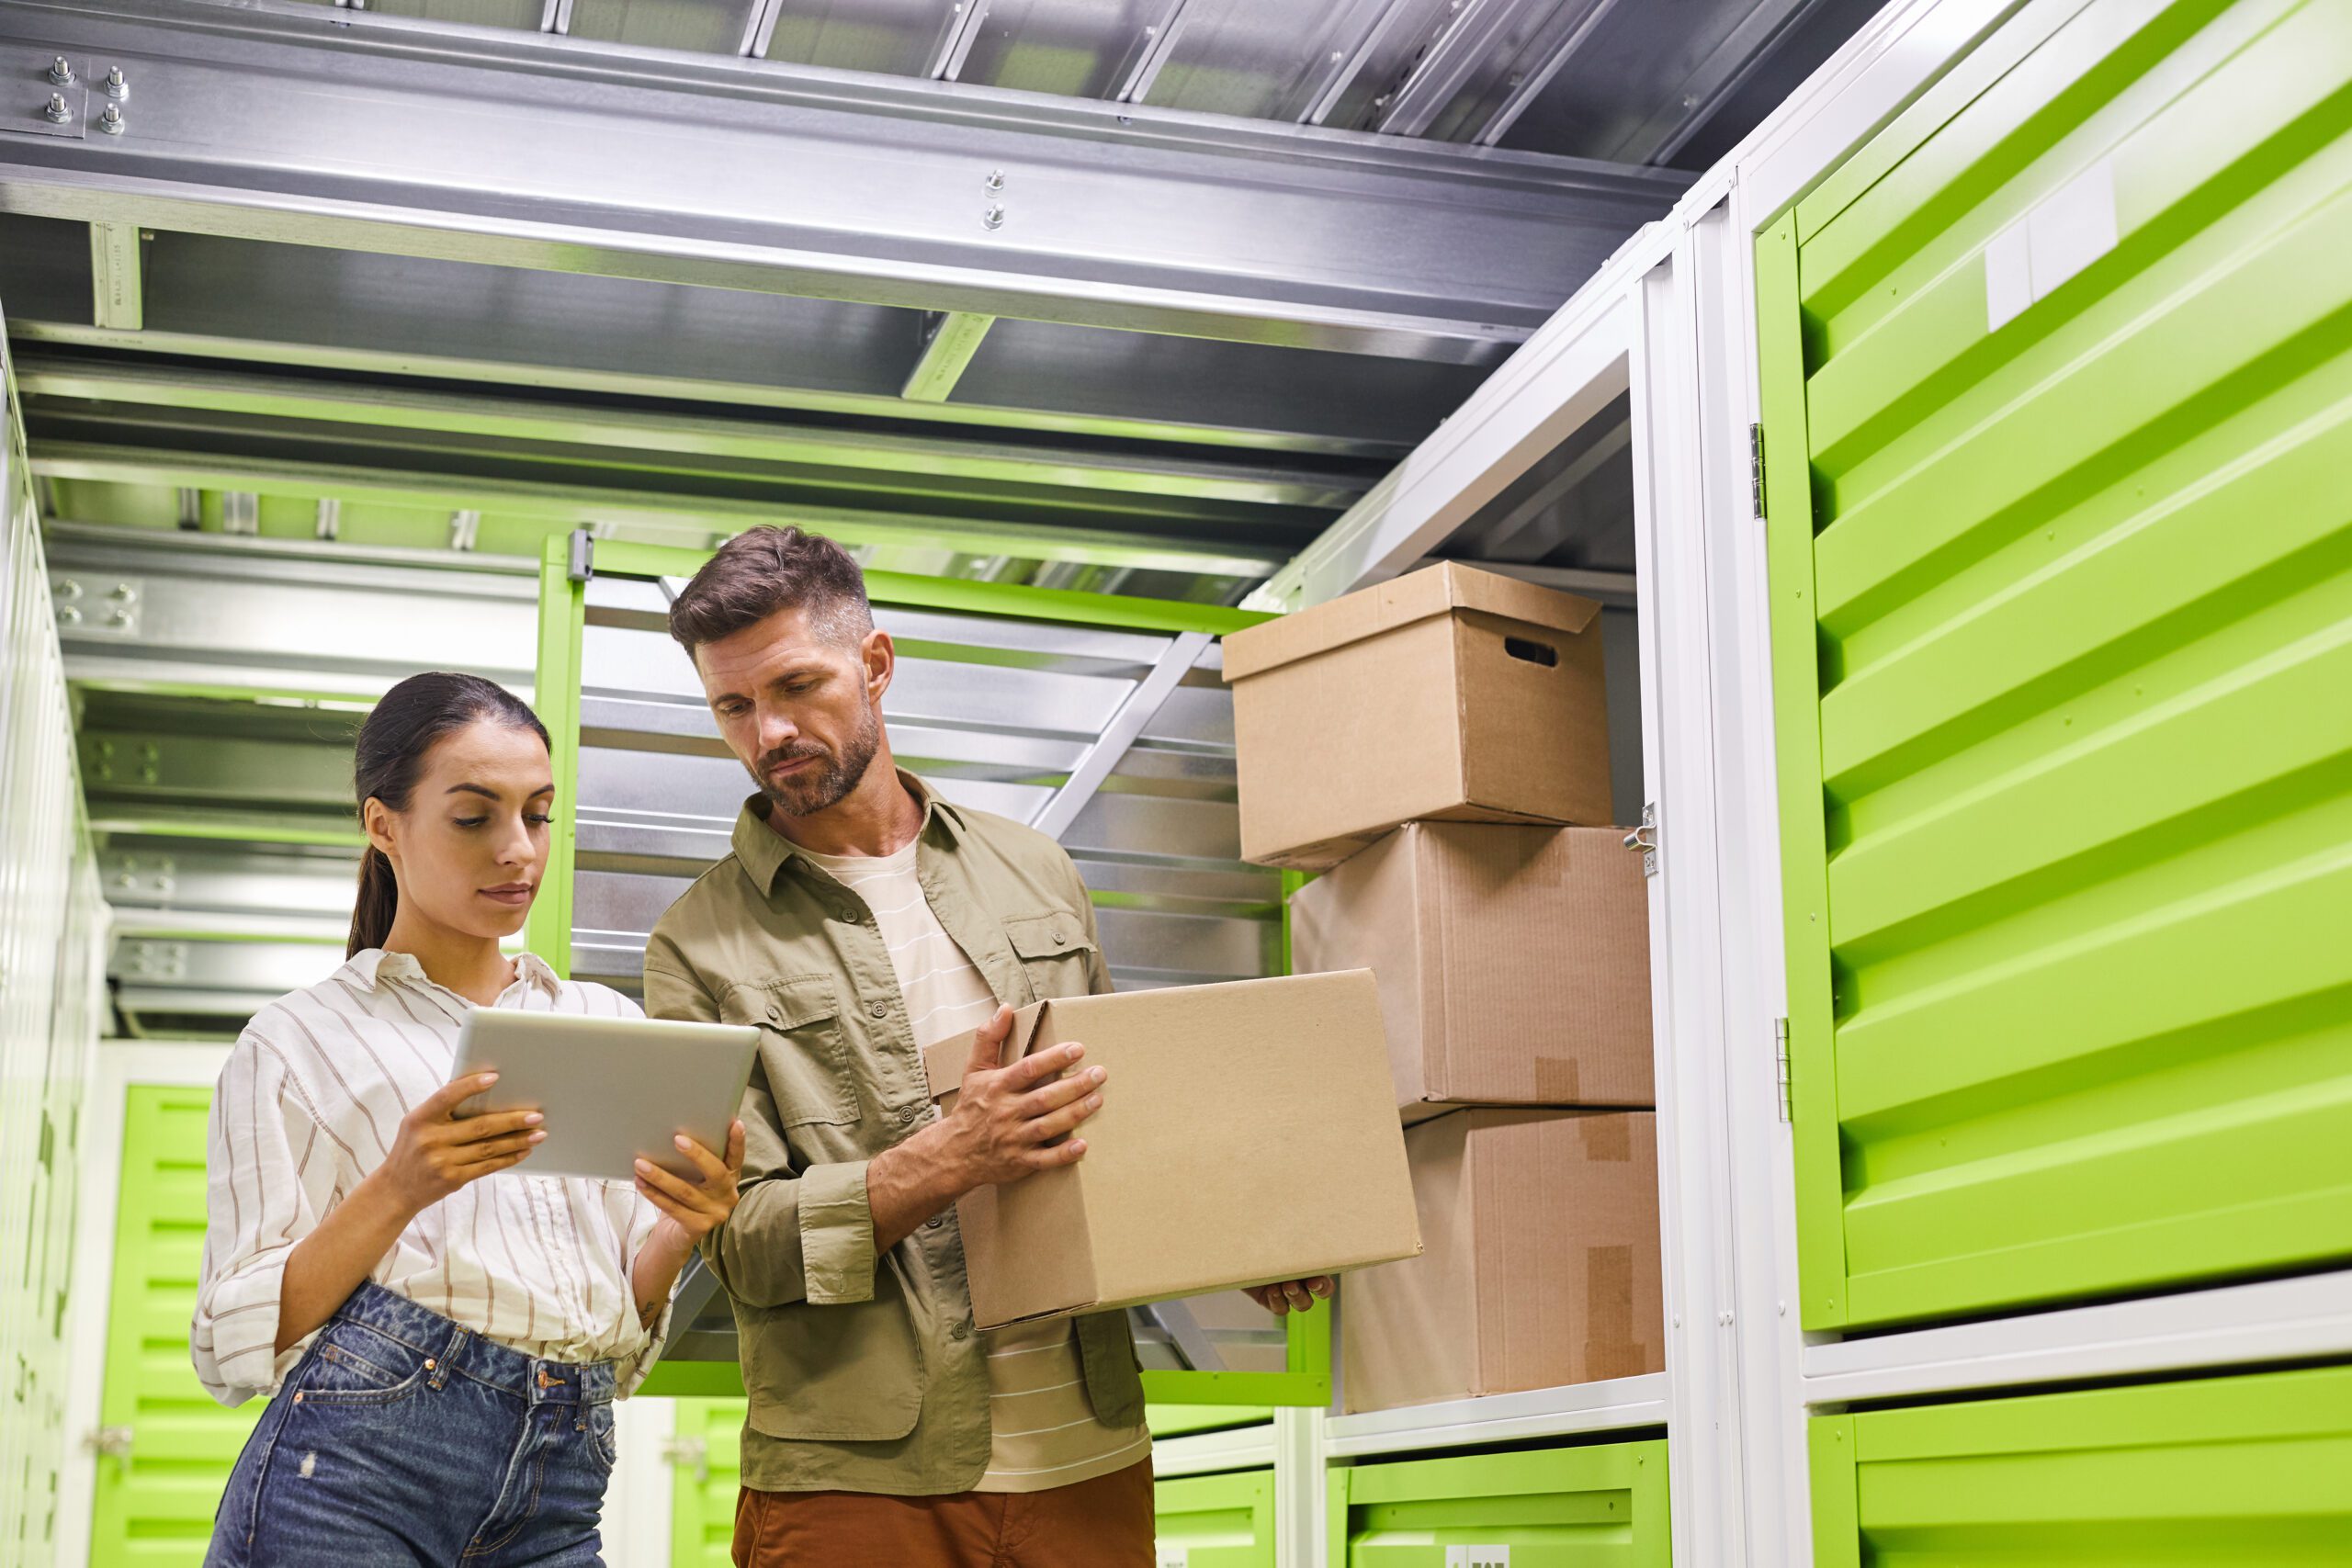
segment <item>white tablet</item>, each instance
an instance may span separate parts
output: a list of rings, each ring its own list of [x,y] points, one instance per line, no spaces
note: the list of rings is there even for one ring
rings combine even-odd
[[[681,1132],[722,1155],[754,1060],[760,1033],[757,1027],[475,1008],[462,1025],[453,1077],[492,1070],[501,1076],[494,1087],[460,1103],[458,1115],[533,1109],[544,1114],[547,1138],[515,1171],[634,1181],[634,1160],[639,1156],[691,1179],[699,1172],[672,1141]]]

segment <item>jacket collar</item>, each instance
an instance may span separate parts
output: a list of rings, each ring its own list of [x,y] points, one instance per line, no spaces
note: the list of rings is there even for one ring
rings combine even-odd
[[[732,852],[763,894],[772,893],[777,874],[790,861],[806,859],[806,851],[769,827],[766,817],[770,803],[763,794],[753,794],[745,799],[731,834]],[[935,825],[950,844],[962,834],[966,826],[958,809],[914,774],[903,768],[896,770],[899,780],[922,806],[923,815],[917,839],[930,839]]]

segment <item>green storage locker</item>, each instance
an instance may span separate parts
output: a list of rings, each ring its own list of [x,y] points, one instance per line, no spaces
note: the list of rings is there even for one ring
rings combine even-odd
[[[133,1085],[124,1105],[123,1163],[102,1397],[102,1422],[117,1438],[98,1460],[90,1560],[93,1568],[196,1568],[203,1560],[219,1501],[237,1456],[266,1403],[256,1398],[232,1411],[220,1406],[202,1388],[190,1363],[189,1339],[206,1222],[206,1132],[211,1092],[209,1089]]]
[[[1147,1426],[1155,1438],[1164,1438],[1241,1427],[1263,1425],[1272,1421],[1273,1412],[1271,1407],[1231,1405],[1198,1405],[1155,1404],[1146,1406]]]
[[[2352,1241],[2352,7],[2335,0],[2037,0],[1758,241],[1760,349],[1804,1324],[1821,1328],[1925,1320],[2345,1260]]]
[[[1273,1568],[1275,1562],[1274,1513],[1274,1479],[1271,1470],[1168,1478],[1154,1483],[1158,1568]]]
[[[1330,1568],[1665,1568],[1671,1562],[1666,1442],[1645,1442],[1337,1467],[1328,1475]]]
[[[673,1453],[677,1469],[673,1495],[673,1568],[729,1568],[740,1470],[741,1436],[747,1410],[747,1400],[707,1397],[677,1397]]]
[[[1814,1420],[1811,1430],[1816,1568],[1954,1564],[2231,1564],[2233,1568],[2352,1562],[2352,1366],[1869,1412]]]

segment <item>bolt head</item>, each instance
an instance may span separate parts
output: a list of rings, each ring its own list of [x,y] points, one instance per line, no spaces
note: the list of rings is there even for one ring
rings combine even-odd
[[[992,204],[987,209],[983,219],[984,226],[991,231],[1001,228],[1005,220],[1005,209],[1001,204]]]
[[[48,73],[51,80],[60,85],[66,85],[74,81],[74,74],[70,62],[63,55],[55,57]]]
[[[71,112],[62,94],[52,94],[45,111],[46,118],[55,123],[64,123],[71,119]]]

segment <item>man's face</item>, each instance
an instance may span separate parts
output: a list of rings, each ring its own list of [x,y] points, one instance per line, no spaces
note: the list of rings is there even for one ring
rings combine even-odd
[[[796,606],[696,649],[695,662],[720,733],[767,798],[788,816],[807,818],[836,805],[856,788],[878,752],[882,738],[880,701],[889,683],[894,657],[888,636],[876,629],[851,647],[828,640],[811,626],[807,612]]]

